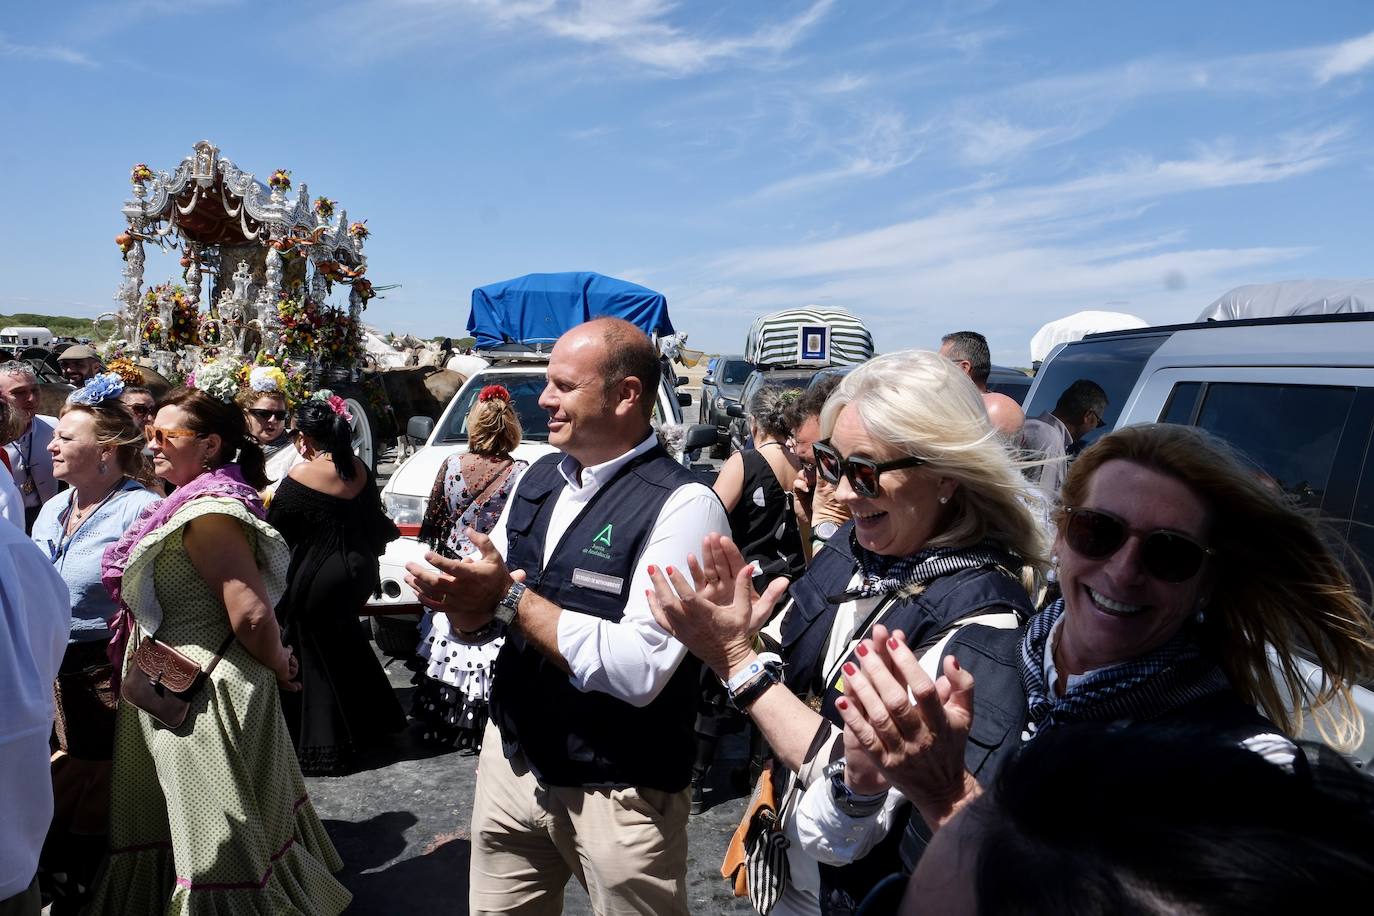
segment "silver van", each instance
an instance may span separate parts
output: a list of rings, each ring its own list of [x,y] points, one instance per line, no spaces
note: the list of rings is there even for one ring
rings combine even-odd
[[[1102,386],[1110,399],[1103,427],[1085,437],[1089,442],[1116,427],[1147,422],[1170,422],[1199,426],[1229,441],[1303,506],[1319,510],[1346,539],[1356,557],[1374,571],[1374,342],[1374,313],[1209,322],[1102,333],[1056,347],[1042,366],[1027,397],[1026,416],[1037,416],[1052,409],[1061,392],[1077,379],[1088,378]],[[1360,766],[1374,765],[1374,681],[1355,690],[1366,724],[1366,739],[1354,755]],[[1309,666],[1314,682],[1322,676],[1316,666]]]

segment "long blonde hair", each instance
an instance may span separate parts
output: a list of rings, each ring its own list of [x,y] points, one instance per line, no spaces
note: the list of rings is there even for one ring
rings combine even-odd
[[[1350,687],[1374,670],[1374,624],[1353,580],[1370,585],[1369,573],[1351,551],[1346,566],[1329,544],[1340,543],[1334,532],[1326,532],[1314,511],[1303,510],[1239,457],[1234,448],[1199,428],[1169,424],[1148,424],[1119,429],[1087,448],[1072,465],[1061,491],[1064,505],[1081,505],[1095,470],[1111,460],[1129,461],[1173,477],[1186,485],[1209,508],[1209,544],[1217,551],[1210,561],[1214,582],[1202,622],[1203,639],[1237,692],[1290,734],[1297,735],[1309,711],[1323,740],[1339,749],[1351,750],[1363,741],[1364,725]],[[1311,687],[1297,661],[1299,642],[1307,645],[1325,674],[1319,688]],[[1054,520],[1062,528],[1066,514],[1059,509]],[[1267,650],[1273,647],[1274,665]]]
[[[830,438],[840,411],[852,405],[870,434],[908,455],[926,459],[924,467],[959,484],[950,501],[950,523],[926,544],[930,546],[970,547],[988,538],[1019,557],[1025,565],[1019,573],[1024,585],[1033,595],[1048,564],[1045,533],[1030,510],[1027,484],[988,418],[981,396],[969,378],[950,360],[931,351],[907,350],[875,357],[848,374],[827,400],[819,418],[822,438]]]

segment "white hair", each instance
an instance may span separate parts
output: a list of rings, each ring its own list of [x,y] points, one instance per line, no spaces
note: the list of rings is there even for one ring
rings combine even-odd
[[[971,546],[987,538],[1019,556],[1027,564],[1022,578],[1033,592],[1047,563],[1047,535],[1028,507],[1026,481],[996,430],[990,424],[981,395],[968,376],[950,360],[932,351],[906,350],[872,358],[846,376],[826,402],[820,416],[821,437],[829,439],[840,413],[851,406],[870,435],[904,454],[926,459],[927,470],[959,483],[950,503],[954,513],[948,526],[929,541],[928,546]]]
[[[10,360],[0,365],[0,373],[14,375],[25,375],[32,379],[36,385],[38,382],[38,377],[36,372],[31,364],[25,361],[19,360]]]

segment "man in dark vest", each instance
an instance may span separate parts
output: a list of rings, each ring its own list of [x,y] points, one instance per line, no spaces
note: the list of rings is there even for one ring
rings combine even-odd
[[[564,333],[551,352],[541,406],[548,411],[549,442],[563,452],[537,461],[520,478],[490,539],[468,530],[482,557],[465,563],[427,554],[431,568],[410,563],[408,580],[426,605],[444,613],[465,640],[484,640],[501,627],[507,638],[496,660],[490,722],[484,739],[471,827],[470,913],[561,913],[564,887],[572,875],[585,886],[596,913],[686,914],[687,822],[698,672],[683,647],[654,621],[645,596],[651,567],[683,569],[708,533],[729,531],[725,512],[712,491],[663,451],[650,427],[661,371],[651,341],[631,323],[599,318]]]

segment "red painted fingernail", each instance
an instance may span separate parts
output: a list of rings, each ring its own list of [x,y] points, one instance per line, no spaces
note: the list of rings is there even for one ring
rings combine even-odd
[[[894,650],[900,646],[898,642],[895,638],[891,637],[887,641],[888,647]]]
[[[656,575],[658,571],[656,566],[652,565],[648,565],[648,571],[650,575]]]
[[[957,670],[962,670],[958,660],[956,656],[951,656],[953,667]]]
[[[841,710],[845,710],[849,708],[848,702],[845,698],[841,697],[837,699],[835,704],[837,709]]]
[[[853,663],[847,662],[843,666],[844,673],[848,676],[853,676],[857,674],[857,668]]]
[[[856,650],[857,655],[861,657],[865,657],[869,651],[868,647],[864,643],[860,643]]]
[[[666,571],[668,575],[672,575],[676,574],[676,569],[672,566],[666,567]]]

